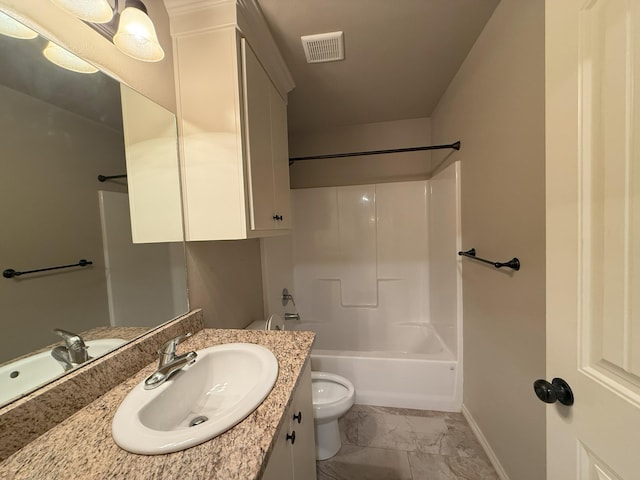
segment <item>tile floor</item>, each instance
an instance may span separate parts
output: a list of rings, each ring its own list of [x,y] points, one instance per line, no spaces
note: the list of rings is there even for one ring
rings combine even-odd
[[[317,462],[318,480],[500,480],[462,414],[358,405],[354,405],[348,413],[340,419],[343,446],[334,458]]]

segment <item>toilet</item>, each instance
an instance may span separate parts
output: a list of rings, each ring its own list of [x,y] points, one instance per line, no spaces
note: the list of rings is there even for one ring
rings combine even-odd
[[[312,397],[315,428],[316,452],[316,460],[325,460],[335,455],[341,447],[341,439],[338,422],[338,418],[345,414],[355,402],[355,390],[353,384],[347,379],[336,374],[312,371]]]
[[[338,419],[348,411],[355,402],[355,389],[353,385],[348,379],[332,373],[312,371],[312,396],[316,450],[316,460],[323,460],[333,457],[339,450],[341,446],[341,438],[338,423]],[[284,322],[280,316],[273,314],[266,320],[254,321],[245,328],[251,330],[285,330]]]

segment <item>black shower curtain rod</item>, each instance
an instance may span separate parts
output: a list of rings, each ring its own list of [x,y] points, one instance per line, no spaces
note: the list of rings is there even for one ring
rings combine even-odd
[[[323,159],[348,157],[357,156],[377,155],[382,154],[398,153],[429,150],[448,149],[460,150],[461,145],[460,140],[451,144],[430,146],[414,147],[394,149],[380,150],[343,153],[296,157],[289,157],[289,165],[296,161]]]

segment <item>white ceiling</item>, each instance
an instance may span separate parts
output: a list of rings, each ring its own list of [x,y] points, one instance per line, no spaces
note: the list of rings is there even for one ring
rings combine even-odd
[[[290,132],[298,132],[352,124],[378,122],[429,116],[500,0],[257,0],[296,83],[296,87],[289,95],[288,119]],[[299,36],[342,30],[345,40],[345,60],[327,63],[307,64]]]

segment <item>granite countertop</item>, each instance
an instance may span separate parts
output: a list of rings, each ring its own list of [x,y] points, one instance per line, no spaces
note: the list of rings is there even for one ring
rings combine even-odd
[[[244,420],[233,428],[213,439],[197,446],[172,454],[148,456],[129,453],[116,445],[111,437],[111,423],[116,410],[130,390],[155,370],[156,364],[152,363],[130,378],[27,445],[0,464],[0,478],[23,479],[65,479],[72,478],[95,479],[172,479],[176,478],[201,479],[257,479],[262,475],[276,435],[292,397],[292,393],[305,363],[309,357],[315,334],[310,332],[204,329],[180,345],[179,353],[225,343],[244,342],[260,344],[270,349],[278,359],[279,371],[275,386],[262,404]]]

